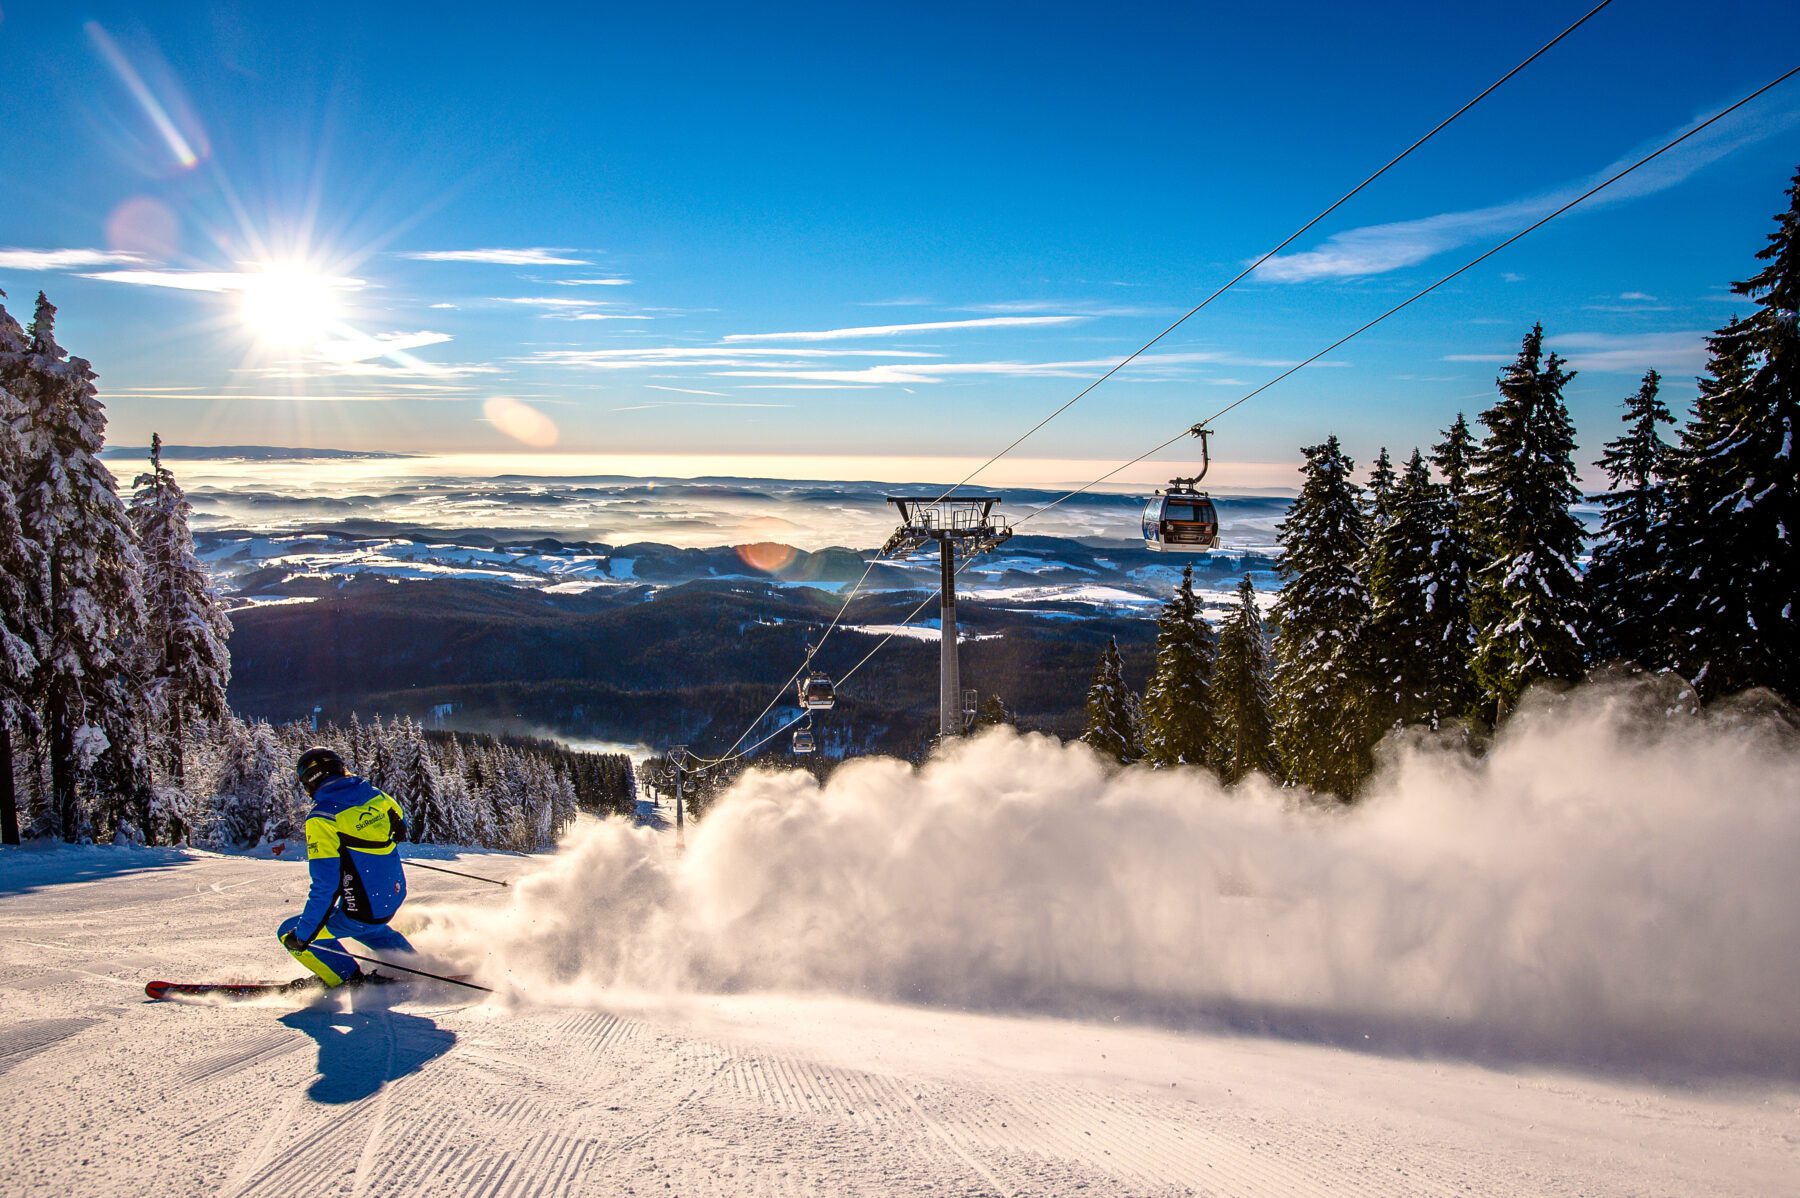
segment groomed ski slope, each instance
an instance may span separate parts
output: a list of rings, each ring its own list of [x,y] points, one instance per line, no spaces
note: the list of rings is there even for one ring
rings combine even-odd
[[[291,862],[113,849],[61,849],[0,854],[0,1194],[445,1195],[1104,1195],[1779,1194],[1800,1191],[1800,1091],[1779,1082],[1709,1082],[1668,1085],[1567,1071],[1498,1070],[1451,1059],[1409,1059],[1299,1041],[763,994],[666,998],[618,994],[581,1009],[479,1003],[444,989],[230,1005],[147,1003],[146,978],[288,977],[270,929],[301,901],[305,871]],[[491,905],[506,892],[415,870],[417,898]],[[513,877],[535,867],[530,859],[472,854],[463,867]]]

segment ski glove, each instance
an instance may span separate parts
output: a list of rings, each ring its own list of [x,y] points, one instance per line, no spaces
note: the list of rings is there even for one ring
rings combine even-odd
[[[311,942],[301,940],[295,932],[289,932],[281,937],[281,944],[291,953],[297,954],[306,950]]]

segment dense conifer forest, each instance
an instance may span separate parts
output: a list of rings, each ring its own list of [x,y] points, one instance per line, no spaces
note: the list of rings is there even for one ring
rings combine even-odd
[[[1373,767],[1377,742],[1395,728],[1455,729],[1479,739],[1504,720],[1528,687],[1571,683],[1604,666],[1667,673],[1684,681],[1703,701],[1759,687],[1791,703],[1800,699],[1800,636],[1793,605],[1800,592],[1800,484],[1794,451],[1800,408],[1800,174],[1751,275],[1732,287],[1744,308],[1714,334],[1694,409],[1672,442],[1660,430],[1674,424],[1654,368],[1622,402],[1622,429],[1594,463],[1607,473],[1603,526],[1591,547],[1573,508],[1582,500],[1565,387],[1574,376],[1537,324],[1524,333],[1516,360],[1499,374],[1495,402],[1479,414],[1479,437],[1458,413],[1429,458],[1415,447],[1397,472],[1384,448],[1363,485],[1335,435],[1305,449],[1300,493],[1280,529],[1282,587],[1265,630],[1245,579],[1243,607],[1214,638],[1183,584],[1159,616],[1156,658],[1141,704],[1123,676],[1116,647],[1103,652],[1088,695],[1086,741],[1114,760],[1204,764],[1231,780],[1251,769],[1343,799],[1353,798]]]

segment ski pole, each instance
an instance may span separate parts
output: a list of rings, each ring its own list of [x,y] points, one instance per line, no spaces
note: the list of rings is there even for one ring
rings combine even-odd
[[[408,867],[425,869],[479,881],[502,887],[510,887],[510,882],[490,878],[443,867],[431,865],[417,860],[405,859],[405,863]]]
[[[456,978],[437,974],[352,952],[336,944],[328,946],[327,951],[335,952],[357,960],[457,985],[491,994],[496,992],[491,988]]]

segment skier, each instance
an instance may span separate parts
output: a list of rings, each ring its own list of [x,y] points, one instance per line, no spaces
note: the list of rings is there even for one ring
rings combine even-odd
[[[372,949],[413,954],[412,946],[400,933],[386,926],[406,897],[405,880],[397,846],[405,831],[403,812],[396,800],[364,779],[350,773],[341,758],[328,747],[307,748],[296,763],[297,778],[315,805],[304,822],[311,887],[301,913],[282,922],[277,932],[281,943],[297,960],[331,987],[392,979],[360,970],[358,962],[338,948],[337,937],[351,937]]]

